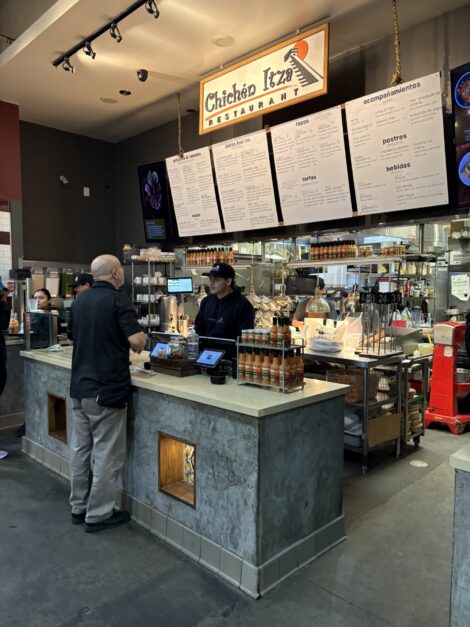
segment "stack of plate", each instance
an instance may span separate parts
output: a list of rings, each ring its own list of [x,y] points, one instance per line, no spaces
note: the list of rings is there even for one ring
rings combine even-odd
[[[330,352],[332,353],[341,351],[343,346],[342,342],[328,339],[323,339],[317,336],[317,337],[310,339],[310,348],[315,351],[320,352]]]

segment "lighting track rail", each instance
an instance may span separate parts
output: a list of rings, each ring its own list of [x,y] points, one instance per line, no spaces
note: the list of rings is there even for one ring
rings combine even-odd
[[[65,70],[74,71],[73,67],[70,63],[70,57],[83,49],[87,55],[94,57],[91,53],[91,43],[109,30],[112,37],[119,43],[123,39],[117,26],[120,22],[140,8],[145,5],[147,12],[157,19],[160,13],[157,7],[155,0],[136,0],[126,9],[116,16],[112,18],[100,28],[84,38],[74,46],[58,57],[51,63],[56,68],[61,64]]]

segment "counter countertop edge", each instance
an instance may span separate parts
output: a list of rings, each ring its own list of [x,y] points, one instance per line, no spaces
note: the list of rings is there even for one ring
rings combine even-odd
[[[242,414],[257,418],[261,418],[300,407],[316,404],[322,401],[342,396],[349,390],[349,386],[341,384],[310,379],[305,380],[305,391],[283,394],[247,386],[237,386],[235,382],[230,382],[225,386],[214,386],[208,382],[205,386],[202,375],[195,377],[180,378],[159,374],[153,377],[143,374],[131,374],[131,382],[133,386],[144,389]],[[70,370],[71,366],[71,351],[41,352],[37,349],[33,351],[21,351],[20,354],[25,358]],[[226,396],[227,385],[233,392],[230,399]],[[143,358],[135,356],[133,365],[137,365]],[[236,399],[238,391],[243,399]]]
[[[466,472],[470,472],[470,444],[468,444],[451,455],[450,460],[450,466],[457,470],[461,470]]]

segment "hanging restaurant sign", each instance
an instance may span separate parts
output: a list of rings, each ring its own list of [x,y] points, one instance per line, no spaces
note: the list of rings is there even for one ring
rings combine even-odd
[[[329,24],[325,24],[309,30],[225,69],[200,81],[200,118],[199,133],[203,134],[278,109],[327,93],[328,59],[328,42]]]

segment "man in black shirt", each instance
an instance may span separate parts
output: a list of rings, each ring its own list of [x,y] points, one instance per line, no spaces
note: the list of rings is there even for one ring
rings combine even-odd
[[[203,299],[195,323],[196,332],[200,335],[218,338],[237,339],[241,334],[242,329],[249,329],[254,327],[254,310],[251,304],[241,293],[239,289],[235,284],[235,271],[231,265],[223,263],[218,263],[213,266],[208,274],[211,294]]]
[[[126,294],[118,291],[124,284],[124,274],[119,259],[110,255],[101,255],[92,262],[91,269],[94,279],[92,288],[84,292],[72,304],[70,315],[70,325],[73,343],[72,371],[70,393],[73,411],[73,433],[70,455],[72,523],[79,524],[85,522],[85,529],[88,533],[127,523],[130,517],[128,512],[114,510],[114,501],[116,482],[124,464],[126,445],[126,432],[127,402],[131,388],[129,366],[129,347],[135,352],[142,352],[146,339],[140,328],[132,303]],[[93,481],[89,486],[91,453],[94,452]]]

